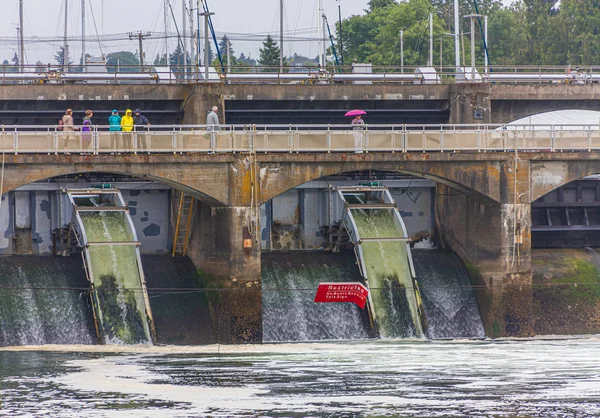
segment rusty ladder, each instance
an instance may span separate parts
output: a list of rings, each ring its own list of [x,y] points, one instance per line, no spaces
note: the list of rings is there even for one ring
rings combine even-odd
[[[194,206],[195,198],[180,191],[174,191],[175,195],[173,201],[178,202],[176,210],[177,216],[175,224],[172,252],[172,258],[177,255],[186,256],[190,237],[194,210]]]

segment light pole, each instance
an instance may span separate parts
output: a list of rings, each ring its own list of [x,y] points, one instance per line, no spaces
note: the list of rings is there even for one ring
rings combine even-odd
[[[339,41],[340,55],[342,70],[343,72],[344,62],[343,40],[342,20],[341,5],[341,0],[336,0],[338,3],[338,8],[339,30]]]
[[[475,62],[476,64],[475,55],[475,19],[476,19],[482,16],[478,14],[471,14],[464,17],[470,19],[471,43],[471,82],[475,82]]]

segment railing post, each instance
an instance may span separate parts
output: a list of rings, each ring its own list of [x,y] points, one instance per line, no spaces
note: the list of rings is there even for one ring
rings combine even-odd
[[[99,134],[97,126],[92,126],[92,152],[94,155],[98,155],[99,151]]]
[[[364,152],[367,153],[369,152],[370,143],[369,142],[369,136],[368,125],[365,125],[365,129],[362,131],[362,135],[364,135],[363,148],[364,146]]]
[[[58,148],[59,136],[58,131],[56,125],[54,129],[53,140],[53,144],[54,154],[57,155],[58,153]]]
[[[172,134],[171,132],[172,140],[172,152],[175,154],[177,154],[177,138],[176,127],[174,124],[172,127]]]
[[[137,133],[137,127],[134,126],[133,134],[132,135],[132,139],[134,155],[137,155],[138,146],[137,141],[138,140]]]
[[[551,125],[551,152],[555,152],[555,129],[554,125]]]
[[[293,129],[291,124],[290,123],[288,130],[288,143],[289,153],[293,153],[293,148],[294,134]]]
[[[403,125],[402,136],[402,150],[405,154],[407,152],[408,144],[408,132],[406,126],[406,124]]]
[[[477,126],[477,144],[478,152],[481,152],[481,129],[479,123]]]
[[[592,142],[591,135],[591,126],[588,126],[587,132],[588,146],[588,152],[591,152],[591,146],[592,148],[591,140]]]
[[[327,125],[326,143],[327,149],[327,153],[331,153],[331,135],[330,124]]]
[[[18,154],[18,149],[19,143],[17,126],[15,126],[14,129],[13,139],[13,143],[15,154],[15,155]]]
[[[445,148],[444,140],[445,138],[445,133],[442,126],[442,129],[439,130],[440,135],[440,149],[442,153],[444,152]]]

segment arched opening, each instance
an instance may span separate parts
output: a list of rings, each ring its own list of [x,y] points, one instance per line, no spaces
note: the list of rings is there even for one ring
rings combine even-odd
[[[403,293],[409,287],[401,282],[400,287],[384,276],[397,277],[398,268],[383,265],[403,256],[390,247],[390,252],[381,245],[382,256],[365,255],[364,262],[371,277],[368,281],[372,296],[401,314],[389,320],[384,334],[381,323],[374,328],[370,323],[369,313],[348,305],[326,306],[312,303],[316,286],[322,282],[347,282],[364,281],[365,274],[356,252],[358,246],[344,238],[345,203],[336,197],[336,189],[359,186],[365,189],[382,187],[388,190],[405,225],[407,238],[411,241],[411,257],[428,325],[427,335],[432,338],[481,338],[485,336],[478,306],[471,288],[471,281],[467,268],[457,255],[442,246],[438,236],[436,213],[437,184],[432,180],[400,172],[369,170],[338,173],[307,182],[277,195],[261,206],[262,283],[263,287],[263,332],[266,341],[277,341],[327,339],[357,339],[378,336],[410,337],[415,335],[406,324],[411,315]],[[387,221],[374,216],[374,210],[364,209],[366,223],[357,226],[361,237],[379,231]],[[356,202],[368,202],[371,198],[368,191],[356,192]]]
[[[600,327],[595,319],[600,308],[600,235],[600,176],[593,175],[570,182],[549,192],[532,203],[532,263],[534,290],[533,295],[537,308],[535,321],[535,331],[539,334],[595,334],[600,332]]]
[[[190,290],[202,287],[202,279],[190,257],[172,257],[175,236],[177,211],[181,188],[174,188],[172,183],[120,174],[101,172],[85,172],[54,177],[19,187],[4,194],[0,211],[0,224],[4,226],[0,240],[0,287],[0,345],[73,344],[91,344],[99,342],[94,319],[96,315],[90,302],[90,273],[82,258],[81,237],[75,236],[73,224],[73,207],[64,190],[94,189],[100,191],[115,187],[120,191],[132,221],[141,254],[141,263],[159,343],[199,344],[216,341],[206,292]],[[124,240],[112,228],[120,228],[109,221],[98,225],[103,239],[110,242]],[[194,199],[209,205],[215,200],[198,191],[192,191]],[[122,260],[118,250],[104,261],[109,264]],[[190,233],[195,219],[194,208],[189,208]],[[128,289],[135,295],[139,288]],[[181,289],[188,289],[184,295]]]

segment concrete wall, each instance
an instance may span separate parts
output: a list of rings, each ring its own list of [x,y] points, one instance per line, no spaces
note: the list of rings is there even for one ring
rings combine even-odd
[[[3,231],[0,235],[0,255],[27,254],[46,255],[54,253],[53,230],[63,227],[69,224],[72,218],[72,207],[66,195],[56,191],[42,190],[33,190],[31,185],[23,190],[8,193],[3,196],[2,205],[0,209],[0,225],[3,225]],[[144,254],[162,254],[169,253],[171,246],[170,216],[169,207],[170,189],[165,188],[161,190],[121,190],[125,201],[130,207],[130,211],[138,237],[141,243],[140,251]]]

